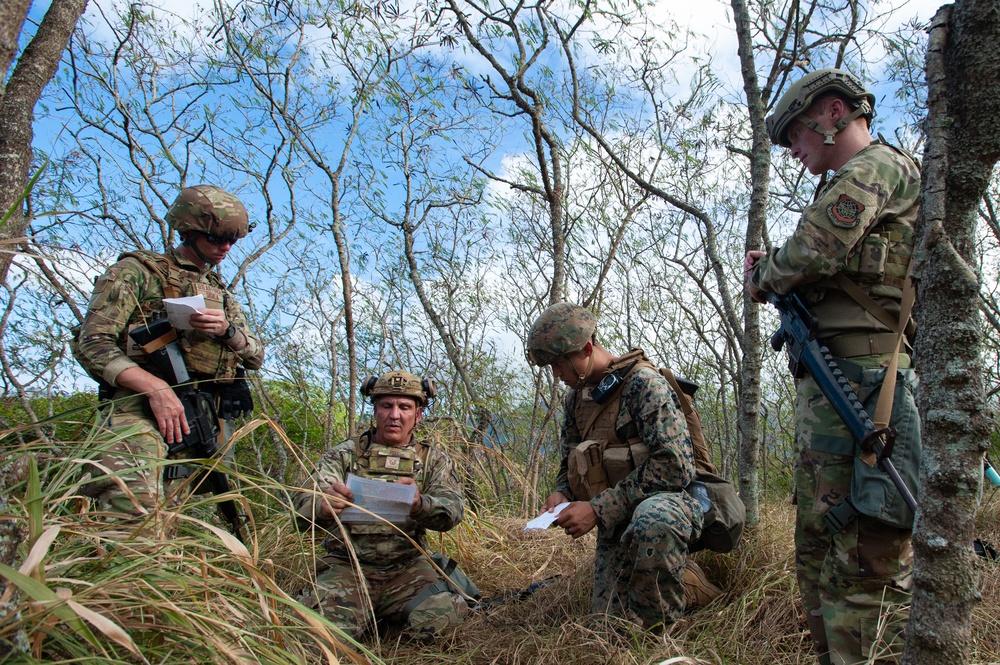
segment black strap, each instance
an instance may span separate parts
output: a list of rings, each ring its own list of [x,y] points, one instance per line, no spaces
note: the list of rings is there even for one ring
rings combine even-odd
[[[831,535],[837,534],[860,514],[849,498],[846,498],[832,507],[824,514],[824,520]]]

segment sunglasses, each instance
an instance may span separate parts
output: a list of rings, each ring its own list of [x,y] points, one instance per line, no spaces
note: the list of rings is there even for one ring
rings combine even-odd
[[[208,242],[213,245],[218,246],[225,244],[235,245],[238,239],[238,237],[234,235],[217,235],[205,233],[203,235]]]

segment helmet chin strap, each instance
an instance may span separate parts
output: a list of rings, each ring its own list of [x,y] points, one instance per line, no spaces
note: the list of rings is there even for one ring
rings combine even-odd
[[[582,374],[578,374],[577,380],[573,387],[575,389],[582,389],[586,383],[586,378],[591,371],[594,360],[593,351],[588,358],[588,363],[584,373]],[[576,366],[573,364],[574,371],[576,371]]]
[[[812,130],[824,135],[824,145],[835,145],[834,136],[851,122],[855,119],[864,115],[872,115],[872,110],[866,99],[850,114],[841,119],[831,128],[823,128],[813,119],[804,114],[798,115],[797,120]]]
[[[182,240],[182,244],[186,246],[202,261],[207,264],[216,265],[216,263],[202,253],[198,248],[196,242],[196,232],[191,232]]]

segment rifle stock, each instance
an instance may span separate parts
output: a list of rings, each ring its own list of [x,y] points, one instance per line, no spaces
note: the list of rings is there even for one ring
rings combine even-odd
[[[865,453],[875,453],[878,468],[887,474],[909,509],[917,513],[917,502],[890,459],[896,432],[892,427],[877,429],[849,382],[838,367],[836,360],[825,346],[820,345],[815,336],[815,317],[797,294],[792,293],[785,295],[770,293],[769,300],[781,314],[781,325],[771,338],[771,346],[776,351],[786,348],[789,358],[789,367],[796,379],[802,377],[806,371],[810,374]],[[827,522],[831,530],[840,530],[847,522],[839,522],[836,511],[827,511]]]
[[[183,406],[190,431],[181,441],[168,446],[168,455],[174,455],[191,449],[201,458],[208,460],[217,457],[219,450],[216,440],[220,431],[213,397],[210,393],[198,390],[193,386],[180,349],[176,341],[176,332],[167,319],[154,317],[147,325],[135,328],[129,332],[130,337],[141,347],[151,361],[171,384]],[[218,509],[229,524],[232,532],[241,542],[246,543],[242,531],[242,518],[233,499],[219,501]],[[225,495],[231,490],[227,474],[215,469],[204,471],[204,478],[196,482],[195,489],[206,482],[214,495]]]

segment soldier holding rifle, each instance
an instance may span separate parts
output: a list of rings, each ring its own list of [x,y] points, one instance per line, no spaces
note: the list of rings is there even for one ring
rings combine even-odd
[[[795,294],[813,314],[812,330],[870,414],[878,401],[889,365],[897,365],[889,426],[895,432],[891,458],[904,484],[915,496],[920,453],[920,423],[913,397],[916,381],[908,348],[913,327],[901,304],[911,288],[906,277],[913,250],[913,229],[918,213],[920,170],[910,155],[870,136],[870,122],[874,115],[875,96],[854,74],[838,69],[824,69],[802,76],[779,100],[767,122],[771,142],[787,149],[811,174],[824,176],[812,204],[805,209],[792,236],[772,252],[750,251],[744,265],[749,291],[756,301],[766,303],[770,294]],[[841,665],[861,662],[896,663],[901,652],[911,578],[913,511],[884,473],[871,460],[809,372],[797,381],[795,482],[797,501],[795,541],[798,584],[819,662]]]
[[[215,186],[199,185],[183,189],[168,211],[165,220],[180,236],[182,243],[164,254],[143,250],[124,253],[96,283],[73,353],[87,372],[100,383],[102,397],[113,399],[107,408],[110,427],[138,426],[138,433],[104,451],[91,471],[93,479],[86,487],[99,511],[140,516],[162,507],[170,488],[165,486],[161,468],[150,461],[167,456],[167,448],[182,443],[192,430],[171,380],[130,335],[162,316],[165,307],[162,299],[203,295],[207,306],[190,317],[191,330],[178,331],[177,344],[193,386],[214,396],[219,417],[226,421],[253,407],[242,369],[260,369],[264,358],[264,347],[251,331],[237,301],[227,291],[216,269],[236,242],[250,231],[247,211],[237,197]],[[168,475],[167,485],[195,471],[192,467],[175,466]],[[118,473],[124,487],[107,473]]]

